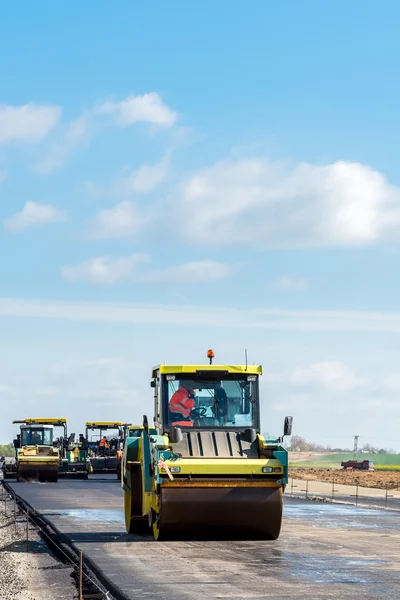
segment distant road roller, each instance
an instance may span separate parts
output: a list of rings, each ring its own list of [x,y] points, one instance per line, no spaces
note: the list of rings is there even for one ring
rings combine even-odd
[[[14,447],[16,451],[16,471],[17,481],[21,481],[38,480],[42,482],[58,482],[60,459],[60,452],[58,446],[54,444],[54,426],[66,428],[66,418],[57,419],[45,418],[28,418],[23,420],[14,420],[13,424],[20,424],[20,433],[14,441]]]
[[[35,480],[51,482],[57,482],[59,477],[79,477],[87,479],[90,468],[90,464],[87,458],[87,451],[84,446],[85,441],[81,435],[81,441],[76,441],[74,432],[68,438],[67,429],[67,418],[28,418],[23,420],[14,420],[13,424],[20,424],[20,433],[14,441],[14,447],[16,451],[16,471],[17,481],[28,481]],[[62,428],[63,434],[55,440],[54,436],[54,428]]]
[[[156,540],[175,539],[266,539],[273,540],[279,537],[282,518],[282,495],[288,480],[288,454],[282,444],[284,436],[291,435],[292,417],[285,417],[283,436],[275,439],[265,439],[260,432],[259,378],[262,374],[262,366],[212,365],[213,352],[208,350],[209,365],[161,365],[153,368],[151,386],[154,390],[154,434],[150,429],[147,417],[143,417],[143,430],[125,440],[122,461],[122,476],[126,529],[130,533],[144,534],[152,532]]]

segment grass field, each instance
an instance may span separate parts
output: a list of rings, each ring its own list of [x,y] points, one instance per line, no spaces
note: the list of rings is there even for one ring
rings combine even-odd
[[[341,462],[351,460],[354,458],[352,453],[347,454],[347,453],[338,454],[328,453],[308,460],[302,461],[290,462],[290,456],[289,459],[289,466],[294,467],[331,468],[341,468]],[[375,470],[400,470],[400,454],[369,454],[358,454],[358,460],[369,460],[373,461]]]

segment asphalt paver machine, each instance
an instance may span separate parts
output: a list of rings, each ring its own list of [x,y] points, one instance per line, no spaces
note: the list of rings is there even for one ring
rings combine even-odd
[[[160,365],[153,368],[151,384],[154,391],[154,434],[150,429],[147,416],[143,417],[143,429],[135,436],[126,438],[123,452],[121,484],[123,488],[126,530],[130,533],[152,533],[156,539],[278,539],[282,518],[282,496],[288,480],[288,452],[282,445],[284,436],[291,435],[292,417],[285,418],[282,438],[265,439],[260,432],[260,411],[259,380],[262,373],[262,366],[232,365],[212,365],[214,353],[209,350],[209,365]]]
[[[91,466],[94,473],[117,473],[118,469],[118,454],[122,447],[124,434],[124,428],[128,425],[121,422],[108,422],[92,421],[86,423],[85,436],[87,441],[89,457]]]
[[[59,477],[76,478],[87,479],[92,470],[88,454],[88,448],[86,438],[84,438],[83,434],[80,434],[78,440],[75,439],[75,433],[71,433],[68,437],[60,438],[59,442],[60,452],[60,456]]]

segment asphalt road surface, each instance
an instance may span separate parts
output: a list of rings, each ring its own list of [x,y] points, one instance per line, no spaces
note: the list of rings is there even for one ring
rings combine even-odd
[[[280,538],[273,542],[155,542],[150,538],[126,535],[124,528],[123,501],[121,488],[114,475],[92,477],[87,481],[64,480],[57,483],[10,483],[16,492],[49,519],[101,568],[104,572],[131,599],[171,600],[225,599],[246,600],[258,598],[295,599],[314,598],[318,600],[373,599],[398,600],[400,596],[400,522],[399,512],[395,512],[285,498],[284,520]]]

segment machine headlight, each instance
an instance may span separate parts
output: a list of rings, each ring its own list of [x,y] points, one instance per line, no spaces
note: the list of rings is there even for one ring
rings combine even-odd
[[[280,473],[282,471],[281,467],[274,467],[273,470],[274,473]]]
[[[262,472],[265,473],[271,473],[273,472],[273,468],[271,467],[262,467]]]
[[[171,473],[179,473],[181,470],[182,469],[178,466],[170,466],[169,469]],[[163,468],[162,466],[161,471],[163,472],[167,472],[164,466]]]

